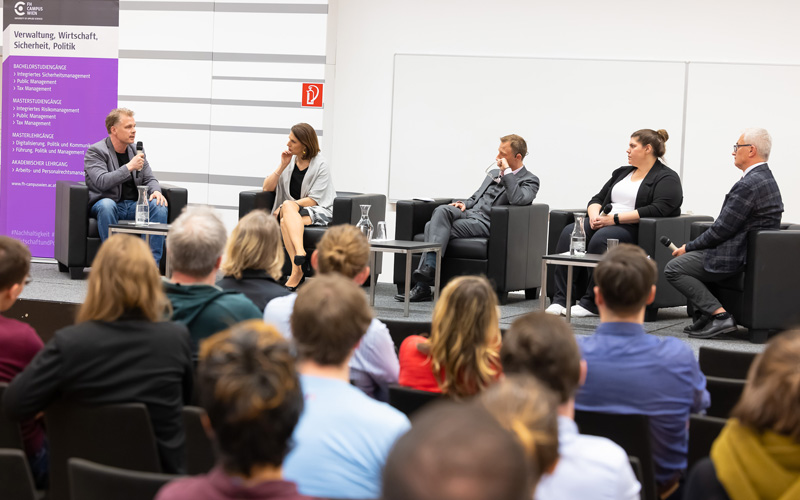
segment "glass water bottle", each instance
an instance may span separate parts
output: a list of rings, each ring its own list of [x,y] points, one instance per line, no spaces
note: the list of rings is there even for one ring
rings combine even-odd
[[[373,231],[373,225],[369,218],[369,211],[372,205],[360,205],[361,213],[361,217],[356,226],[369,241],[372,237]]]
[[[148,191],[148,187],[144,185],[139,186],[137,186],[138,192],[138,197],[136,206],[135,223],[138,226],[149,225],[149,212]]]
[[[570,248],[570,255],[581,256],[585,255],[586,251],[586,236],[584,228],[584,220],[587,214],[583,213],[575,213],[574,215],[575,219],[574,228],[571,235]]]

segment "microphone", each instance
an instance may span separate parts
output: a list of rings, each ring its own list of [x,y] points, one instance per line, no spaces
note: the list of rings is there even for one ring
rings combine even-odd
[[[668,237],[664,236],[660,237],[660,242],[666,247],[667,247],[674,252],[675,251],[679,249],[671,242],[671,241]]]
[[[606,205],[605,206],[602,211],[603,214],[609,214],[612,209],[613,208],[611,203],[610,203]]]
[[[143,153],[143,142],[138,140],[136,148],[137,154],[137,155]],[[135,175],[135,178],[138,178],[138,173],[139,171],[137,170],[134,175]]]

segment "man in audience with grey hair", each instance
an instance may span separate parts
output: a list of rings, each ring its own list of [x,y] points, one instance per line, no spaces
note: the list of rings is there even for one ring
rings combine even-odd
[[[246,296],[238,292],[217,287],[215,283],[227,237],[226,230],[222,222],[210,207],[189,207],[171,224],[167,237],[167,253],[172,271],[172,277],[164,283],[165,292],[173,307],[172,320],[185,324],[190,332],[196,354],[198,341],[248,319],[261,319],[261,312]]]

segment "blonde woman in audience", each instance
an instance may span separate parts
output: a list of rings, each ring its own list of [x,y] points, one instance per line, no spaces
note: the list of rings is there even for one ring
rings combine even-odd
[[[497,379],[501,372],[499,360],[500,336],[497,299],[494,291],[486,278],[477,276],[461,276],[448,283],[434,309],[431,332],[429,338],[417,335],[410,336],[404,340],[400,348],[400,384],[420,390],[444,393],[456,398],[468,397],[480,392]]]
[[[149,248],[141,238],[128,235],[113,235],[100,247],[89,276],[86,299],[79,311],[76,324],[59,330],[25,369],[10,384],[4,396],[3,405],[9,415],[17,419],[30,418],[56,401],[92,405],[139,402],[147,406],[155,434],[163,471],[170,473],[184,473],[184,432],[181,414],[183,405],[192,399],[192,365],[189,333],[184,325],[168,321],[170,306],[162,288],[161,279]]]
[[[201,406],[206,410],[219,458],[217,466],[207,474],[176,480],[163,487],[155,499],[160,500],[222,500],[247,498],[267,500],[300,500],[309,498],[298,494],[296,484],[283,479],[282,464],[290,448],[291,436],[303,409],[303,397],[298,375],[295,369],[295,357],[290,346],[275,329],[259,320],[249,320],[208,338],[201,343],[198,373],[198,393]]]
[[[800,498],[800,329],[782,333],[772,339],[763,353],[757,356],[750,369],[746,385],[740,400],[731,413],[731,417],[712,447],[710,457],[699,462],[693,469],[687,485],[685,499],[720,500],[790,500]]]
[[[373,317],[366,333],[361,340],[349,362],[351,381],[368,395],[385,402],[388,398],[388,384],[397,382],[399,369],[398,360],[393,341],[385,324]],[[367,240],[356,227],[348,225],[338,225],[327,230],[319,242],[311,258],[312,267],[321,274],[340,274],[360,285],[368,278],[371,269],[367,266],[369,255],[369,244]],[[297,295],[295,293],[272,300],[265,309],[263,321],[275,325],[286,338],[292,338],[290,320]]]
[[[513,375],[505,378],[482,393],[478,401],[501,425],[516,436],[528,456],[534,487],[544,473],[552,473],[558,461],[558,401],[555,393],[531,376],[525,375]]]
[[[221,288],[241,292],[251,300],[262,313],[270,300],[290,294],[288,290],[277,282],[281,275],[284,258],[279,223],[264,210],[255,210],[241,218],[228,240],[221,270],[225,274],[216,284]]]

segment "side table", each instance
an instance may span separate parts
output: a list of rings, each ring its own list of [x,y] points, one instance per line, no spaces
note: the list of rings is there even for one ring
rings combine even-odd
[[[573,279],[573,267],[586,267],[593,268],[597,266],[603,256],[602,254],[585,254],[580,256],[571,255],[568,252],[559,254],[551,254],[542,256],[542,278],[540,298],[540,305],[543,312],[546,306],[547,290],[547,268],[548,264],[561,265],[566,265],[568,269],[567,274],[566,304],[566,321],[570,323],[571,317],[572,283]]]
[[[437,243],[433,243],[399,240],[370,240],[370,257],[369,262],[371,271],[369,299],[370,306],[374,306],[376,273],[374,271],[378,252],[384,252],[402,254],[406,254],[405,286],[404,299],[404,316],[409,317],[409,294],[410,290],[412,255],[414,254],[432,251],[436,253],[436,263],[434,285],[434,303],[438,299],[440,280],[441,256],[441,244]]]
[[[123,220],[115,224],[109,225],[109,237],[115,233],[134,234],[145,235],[145,239],[149,249],[150,235],[161,235],[166,236],[170,226],[164,223],[150,223],[147,225],[136,225],[135,221],[127,220]],[[166,276],[171,277],[171,266],[166,251],[162,258],[166,258]]]

